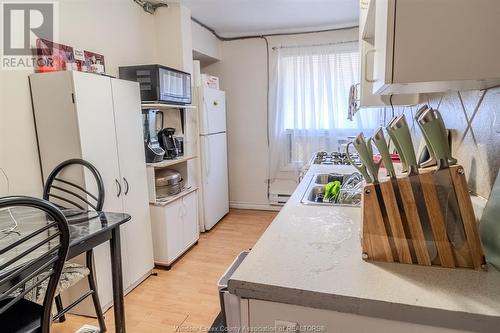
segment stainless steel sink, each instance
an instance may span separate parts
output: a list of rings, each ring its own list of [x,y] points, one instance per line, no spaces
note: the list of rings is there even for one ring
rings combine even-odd
[[[343,183],[344,179],[344,175],[340,174],[319,174],[315,176],[315,183],[318,184],[325,185],[329,183],[337,180]]]
[[[317,174],[312,177],[310,182],[305,192],[301,201],[302,204],[309,205],[337,206],[359,206],[359,204],[350,204],[331,202],[324,202],[323,199],[325,192],[325,185],[329,183],[337,180],[343,183],[352,175],[350,174]]]
[[[309,192],[308,196],[307,197],[307,201],[310,202],[319,203],[323,203],[323,199],[325,192],[325,187],[323,186],[314,186]]]

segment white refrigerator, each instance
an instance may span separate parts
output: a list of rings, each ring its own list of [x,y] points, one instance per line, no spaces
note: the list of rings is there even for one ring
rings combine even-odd
[[[203,213],[204,229],[209,230],[229,212],[228,176],[227,155],[226,119],[225,98],[225,92],[223,91],[206,87],[199,87],[200,121],[200,131],[201,183],[203,207]]]

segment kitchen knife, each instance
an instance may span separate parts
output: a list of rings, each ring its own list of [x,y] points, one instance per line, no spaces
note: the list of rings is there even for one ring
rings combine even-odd
[[[434,172],[433,177],[438,195],[440,205],[445,221],[448,237],[454,248],[459,250],[465,242],[465,231],[452,179],[449,168],[451,161],[456,163],[456,159],[452,158],[445,127],[440,114],[433,109],[422,114],[418,121],[429,140],[438,162],[438,169]]]
[[[408,170],[408,168],[407,163],[402,153],[401,152],[401,148],[398,141],[394,138],[392,132],[388,130],[388,133],[393,144],[397,151],[399,155],[402,166],[402,170],[405,174]],[[399,117],[395,116],[389,123],[386,128],[389,129],[390,125]]]
[[[403,204],[402,198],[392,160],[389,152],[387,143],[385,139],[384,134],[382,127],[376,130],[372,138],[372,140],[377,148],[380,154],[385,167],[387,169],[394,192],[395,197],[399,212],[404,233],[407,240],[411,240],[412,238],[411,234],[410,227],[406,218],[406,214],[404,209]],[[413,244],[411,241],[408,241],[409,248],[411,257],[413,262],[417,262],[417,258]]]
[[[355,149],[358,151],[359,157],[363,165],[365,166],[369,173],[373,183],[378,183],[378,176],[379,164],[376,164],[373,160],[373,153],[370,147],[369,149],[365,139],[363,133],[360,133],[353,142]]]
[[[379,127],[375,132],[372,139],[380,154],[385,167],[387,170],[388,174],[391,179],[395,179],[396,175],[392,161],[384,135],[382,127]]]
[[[367,184],[368,183],[372,183],[373,181],[369,175],[367,169],[365,165],[361,163],[362,164],[356,163],[356,162],[352,160],[351,155],[349,151],[349,146],[353,144],[352,140],[351,143],[350,141],[346,146],[346,154],[347,158],[351,164],[353,166],[359,171],[364,178]]]
[[[433,153],[431,145],[429,141],[429,140],[424,132],[422,130],[423,137],[425,141],[426,145],[427,152],[428,152],[430,156],[428,160],[425,161],[420,163],[420,168],[424,168],[436,165],[437,163],[434,152]],[[415,120],[420,128],[422,127],[418,121],[418,120],[422,114],[426,111],[430,109],[428,105],[425,105],[419,109],[415,115]]]
[[[353,144],[357,151],[358,151],[359,157],[362,163],[366,168],[370,174],[374,188],[376,193],[378,204],[380,208],[385,230],[387,235],[393,258],[398,258],[398,255],[392,231],[388,217],[387,211],[384,202],[382,191],[380,187],[378,176],[380,162],[376,164],[373,160],[373,152],[370,144],[368,144],[364,137],[363,133],[360,133],[353,142]]]
[[[389,126],[388,131],[398,143],[401,149],[400,155],[403,155],[408,165],[408,173],[407,175],[410,181],[413,194],[424,236],[429,256],[432,262],[437,256],[437,248],[434,240],[434,236],[426,204],[423,197],[422,186],[420,182],[418,167],[409,129],[405,116],[403,114],[393,121]]]
[[[443,146],[448,157],[448,162],[450,166],[457,164],[457,159],[452,157],[450,143],[448,137],[448,131],[446,128],[443,118],[441,114],[438,110],[430,108],[421,113],[417,120],[417,122],[422,130],[422,131],[426,137],[427,133],[422,128],[422,126],[418,120],[431,117],[433,116],[428,113],[433,113],[437,120],[441,133],[444,134],[445,144],[447,145]],[[429,145],[432,146],[432,141]],[[437,157],[436,160],[437,163]]]

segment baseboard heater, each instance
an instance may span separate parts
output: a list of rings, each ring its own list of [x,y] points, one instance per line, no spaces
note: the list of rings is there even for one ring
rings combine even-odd
[[[272,191],[269,195],[269,204],[275,206],[284,206],[291,196],[291,194],[279,193],[272,193]]]

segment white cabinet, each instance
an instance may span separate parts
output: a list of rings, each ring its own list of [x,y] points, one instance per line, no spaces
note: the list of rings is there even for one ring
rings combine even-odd
[[[377,333],[394,332],[417,333],[423,332],[434,333],[453,333],[466,332],[459,330],[431,326],[393,320],[371,317],[361,315],[300,306],[280,303],[250,299],[241,299],[241,325],[251,332],[259,332],[275,328],[274,332],[364,332]],[[391,318],[390,314],[385,315]]]
[[[367,17],[363,30],[363,39],[374,46],[374,54],[373,93],[385,95],[394,94],[437,92],[452,90],[484,89],[500,84],[500,44],[493,42],[498,38],[500,10],[500,2],[489,0],[442,0],[438,1],[428,0],[371,0]]]
[[[194,243],[198,241],[199,237],[198,209],[198,204],[197,191],[196,191],[182,198],[183,220],[184,220],[183,227],[183,233],[184,243],[189,246]]]
[[[370,5],[370,0],[360,0],[360,55],[360,63],[361,67],[360,74],[360,82],[357,95],[359,99],[359,108],[382,107],[393,105],[415,105],[419,103],[420,94],[410,94],[394,95],[393,97],[387,96],[376,95],[373,93],[374,75],[374,67],[375,47],[371,44],[362,38],[364,27],[367,24],[371,24],[370,22],[374,17],[368,17],[368,9]],[[371,0],[373,6],[375,0]]]
[[[196,190],[189,190],[181,197],[164,205],[151,205],[151,210],[154,252],[154,260],[156,264],[169,267],[172,263],[198,241],[199,237],[198,210],[198,191]]]
[[[142,120],[139,87],[137,83],[92,74],[77,72],[57,72],[31,75],[30,82],[43,178],[45,179],[53,168],[61,162],[70,158],[81,158],[90,162],[98,169],[103,179],[105,190],[104,211],[127,212],[133,218],[121,228],[122,244],[123,277],[125,292],[129,291],[149,275],[154,266],[146,173],[142,132]],[[95,268],[100,300],[104,309],[112,305],[112,289],[109,252],[109,244],[100,245],[94,252]],[[94,315],[89,302],[84,302],[77,312]],[[74,299],[83,293],[79,288],[69,288],[67,297]],[[88,175],[84,173],[74,180],[85,186]]]
[[[125,239],[121,242],[127,247],[123,265],[128,278],[124,283],[125,288],[128,292],[149,275],[153,267],[153,253],[146,170],[144,159],[144,150],[142,120],[142,115],[140,101],[140,91],[135,83],[128,81],[116,79],[111,79],[111,84],[113,96],[114,113],[116,137],[118,138],[118,157],[123,195],[121,197],[123,201],[124,212],[131,215],[132,219],[122,227],[124,231]]]

